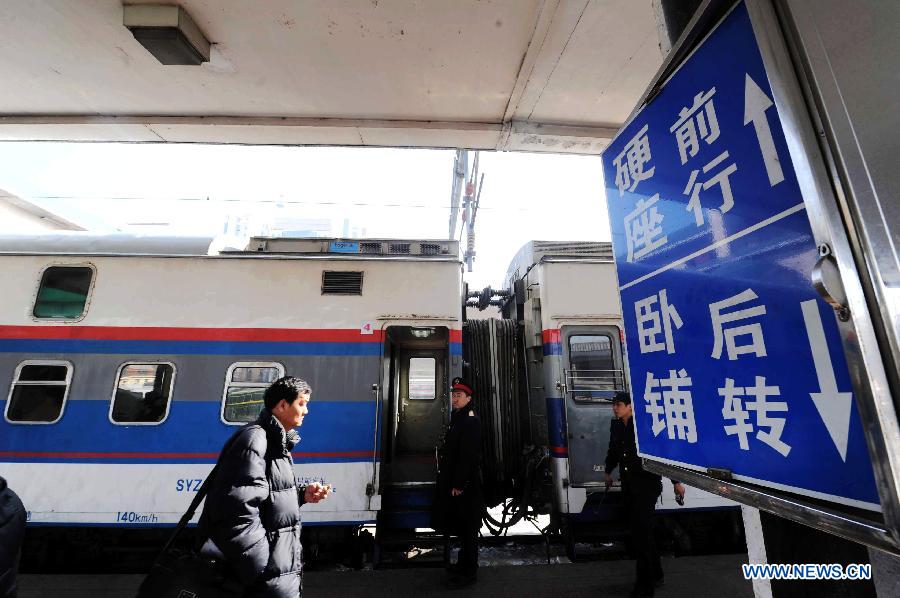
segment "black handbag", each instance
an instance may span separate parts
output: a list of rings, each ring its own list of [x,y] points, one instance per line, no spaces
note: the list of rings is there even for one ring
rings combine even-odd
[[[225,563],[203,555],[197,551],[172,548],[175,540],[185,528],[208,491],[209,485],[219,468],[219,461],[204,482],[160,553],[147,576],[138,589],[137,598],[240,598],[244,593],[244,588],[238,581],[229,575],[228,568]],[[227,450],[227,443],[221,454]]]

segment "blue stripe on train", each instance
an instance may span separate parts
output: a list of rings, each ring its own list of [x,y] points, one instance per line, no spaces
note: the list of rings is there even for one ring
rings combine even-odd
[[[215,401],[174,401],[166,421],[156,426],[128,426],[111,424],[108,418],[109,402],[97,400],[70,401],[66,403],[63,416],[58,423],[47,425],[12,424],[0,419],[0,452],[35,453],[143,453],[149,456],[112,458],[101,456],[62,458],[25,456],[17,457],[1,456],[0,462],[165,463],[200,463],[215,462],[215,457],[154,457],[153,454],[176,453],[217,454],[227,438],[239,428],[223,424],[220,419],[221,402]],[[359,401],[323,401],[313,398],[309,405],[310,412],[299,431],[302,440],[293,452],[314,454],[298,457],[297,462],[304,463],[370,461],[374,434],[375,403]],[[351,456],[336,456],[332,453],[361,453]],[[6,400],[2,400],[0,410],[5,410]]]
[[[54,339],[0,339],[0,353],[68,353],[91,354],[134,354],[203,355],[312,355],[335,356],[380,356],[382,344],[375,342],[344,343],[340,342],[253,342],[231,341],[166,341],[120,340]]]
[[[548,436],[550,446],[560,450],[553,451],[551,447],[551,455],[560,458],[564,458],[568,456],[567,447],[568,447],[566,431],[567,427],[564,400],[565,399],[557,397],[546,397]]]

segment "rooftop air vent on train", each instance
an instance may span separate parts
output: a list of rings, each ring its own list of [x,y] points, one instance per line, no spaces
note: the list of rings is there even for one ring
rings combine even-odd
[[[323,271],[322,284],[322,294],[341,295],[362,295],[363,272],[355,271]]]

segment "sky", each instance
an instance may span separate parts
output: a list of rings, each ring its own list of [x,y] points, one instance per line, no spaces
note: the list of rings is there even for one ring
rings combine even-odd
[[[223,233],[225,221],[239,216],[254,225],[309,219],[330,220],[332,235],[392,238],[448,238],[454,150],[201,145],[190,144],[0,143],[0,187],[98,233],[116,233],[214,236]],[[485,174],[476,226],[476,256],[472,273],[465,274],[471,288],[499,287],[511,258],[528,240],[609,241],[610,235],[604,196],[602,166],[598,156],[480,152],[480,172]],[[16,233],[0,221],[0,233]]]

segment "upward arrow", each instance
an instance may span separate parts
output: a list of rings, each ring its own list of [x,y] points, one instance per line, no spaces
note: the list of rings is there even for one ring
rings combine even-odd
[[[771,187],[783,181],[784,177],[768,120],[765,112],[773,106],[772,102],[762,89],[753,80],[749,75],[745,73],[745,100],[744,125],[753,123],[769,181]]]
[[[852,402],[852,392],[838,392],[832,361],[816,299],[801,302],[802,310],[819,386],[819,392],[809,393],[842,459],[846,462],[850,415]]]

